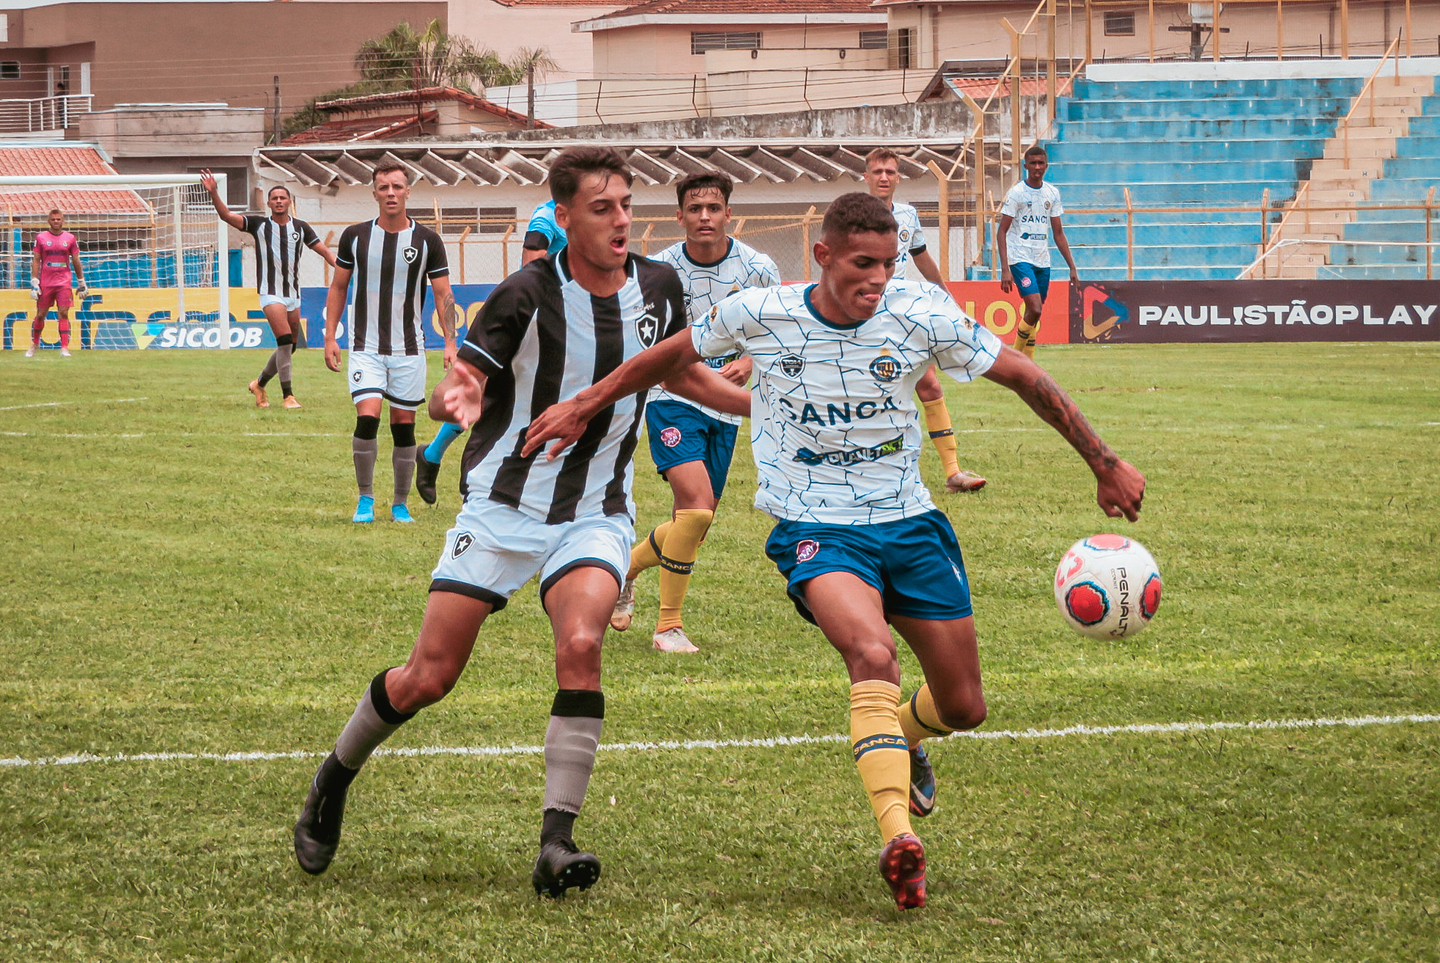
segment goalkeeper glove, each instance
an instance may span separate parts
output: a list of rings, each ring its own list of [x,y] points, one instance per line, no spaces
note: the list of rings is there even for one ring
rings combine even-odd
[[[83,279],[78,282],[77,292],[83,299],[88,293],[88,287]]]
[[[40,286],[38,278],[32,278],[30,286],[32,299],[38,301],[40,293]]]

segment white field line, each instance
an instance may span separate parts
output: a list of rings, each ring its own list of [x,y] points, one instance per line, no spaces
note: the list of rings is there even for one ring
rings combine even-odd
[[[956,732],[950,739],[989,741],[1067,738],[1075,736],[1098,736],[1245,731],[1294,730],[1410,724],[1431,724],[1440,722],[1440,715],[1405,715],[1238,722],[1187,722],[1094,726],[1078,725],[1060,729]],[[290,752],[159,753],[98,755],[88,754],[32,759],[0,758],[0,769],[114,763],[196,761],[241,762],[320,758],[327,752],[294,751]],[[625,753],[676,750],[680,751],[767,748],[847,742],[849,737],[837,734],[816,736],[786,736],[758,739],[702,740],[600,744],[600,751]],[[411,757],[426,756],[509,757],[544,754],[543,746],[509,746],[393,748],[377,750],[376,756]]]
[[[95,405],[100,406],[125,403],[136,403],[148,401],[148,398],[142,397],[138,398],[124,398],[105,401],[64,401],[0,407],[0,411],[33,409],[68,406]]]

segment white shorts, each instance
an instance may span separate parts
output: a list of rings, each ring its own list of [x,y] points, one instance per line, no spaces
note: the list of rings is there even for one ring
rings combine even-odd
[[[299,298],[291,298],[272,295],[261,293],[259,296],[259,302],[262,310],[267,307],[273,304],[278,304],[283,305],[287,312],[296,311],[300,309],[301,302]]]
[[[383,397],[394,408],[405,410],[417,410],[426,400],[427,359],[424,353],[412,356],[404,355],[391,356],[351,351],[348,360],[348,376],[352,401],[375,396]]]
[[[481,495],[472,495],[464,504],[446,538],[446,545],[432,574],[431,591],[453,592],[491,603],[496,612],[531,578],[539,573],[541,601],[553,583],[574,568],[589,566],[604,568],[616,579],[617,593],[630,566],[630,549],[635,539],[633,523],[626,515],[589,516],[558,524],[549,524]]]

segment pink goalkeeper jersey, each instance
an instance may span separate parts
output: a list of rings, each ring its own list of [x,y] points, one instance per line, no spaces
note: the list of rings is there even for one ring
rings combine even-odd
[[[57,236],[46,230],[37,234],[34,247],[40,256],[40,282],[42,287],[69,287],[71,283],[71,255],[79,252],[76,236],[67,230]]]

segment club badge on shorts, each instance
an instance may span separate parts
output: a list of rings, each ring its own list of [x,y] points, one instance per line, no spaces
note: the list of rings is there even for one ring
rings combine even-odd
[[[800,541],[796,548],[796,558],[798,563],[803,563],[812,559],[818,554],[820,547],[819,542],[809,539]]]
[[[673,426],[663,428],[660,434],[660,439],[663,445],[669,448],[674,448],[682,441],[682,432],[677,428]]]
[[[465,552],[473,544],[474,540],[473,536],[467,532],[462,532],[457,535],[452,553],[452,558],[457,558]]]

